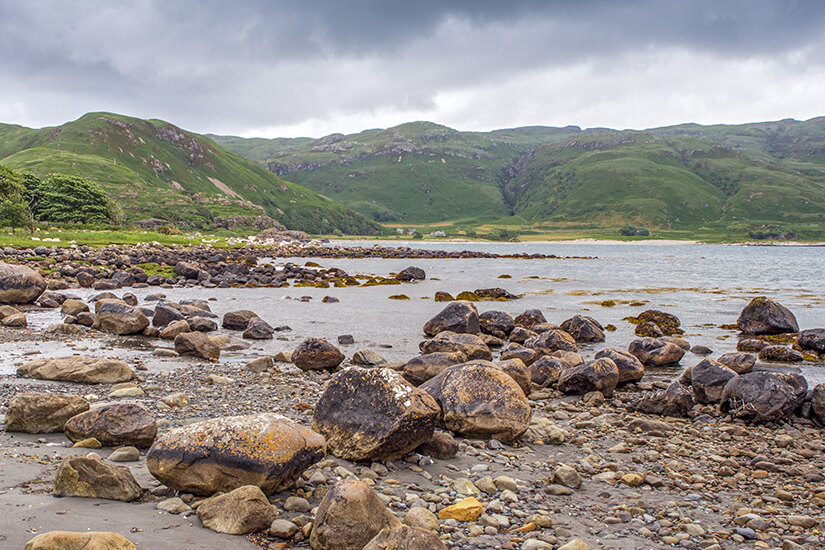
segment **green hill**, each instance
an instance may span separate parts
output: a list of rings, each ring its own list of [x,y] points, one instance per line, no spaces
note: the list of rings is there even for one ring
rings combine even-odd
[[[275,220],[289,228],[316,233],[331,233],[336,230],[354,234],[372,234],[381,230],[378,225],[344,206],[299,185],[282,180],[270,171],[220,146],[207,137],[192,133],[160,120],[144,120],[107,113],[91,113],[58,127],[35,129],[0,124],[0,163],[16,170],[28,170],[42,176],[58,172],[81,176],[99,183],[122,208],[127,223],[155,219],[199,229],[219,227],[261,227]]]
[[[784,231],[800,235],[825,234],[825,117],[802,121],[789,120],[729,126],[688,124],[641,131],[625,130],[532,127],[488,132],[462,132],[427,122],[410,123],[384,130],[370,130],[349,136],[334,134],[317,140],[305,138],[269,140],[214,136],[219,143],[266,166],[272,171],[333,198],[377,221],[416,224],[454,223],[515,225],[533,229],[560,227],[617,228],[629,223],[662,229],[735,233]]]

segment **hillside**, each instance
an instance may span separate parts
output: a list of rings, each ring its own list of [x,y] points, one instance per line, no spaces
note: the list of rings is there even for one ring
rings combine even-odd
[[[53,173],[64,173],[86,177],[100,184],[122,208],[127,223],[173,223],[197,229],[210,229],[217,227],[260,229],[277,221],[289,228],[316,233],[331,233],[335,231],[357,234],[371,234],[381,230],[375,223],[329,199],[299,185],[285,181],[266,169],[220,146],[207,137],[188,132],[162,120],[144,120],[107,113],[90,113],[77,120],[57,127],[32,129],[11,125],[0,125],[0,163],[16,170],[28,170],[43,176]]]
[[[352,135],[335,134],[315,140],[305,138],[264,140],[221,136],[211,136],[220,144],[264,165],[275,173],[337,200],[377,221],[401,223],[435,223],[446,220],[495,220],[509,215],[508,207],[502,199],[501,187],[506,168],[536,145],[565,139],[580,132],[577,127],[559,128],[533,127],[484,133],[464,132],[427,122],[414,122],[387,129],[369,130]]]

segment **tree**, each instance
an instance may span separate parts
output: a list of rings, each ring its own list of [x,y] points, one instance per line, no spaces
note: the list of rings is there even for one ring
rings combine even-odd
[[[37,219],[52,222],[75,222],[87,224],[103,224],[117,221],[118,213],[117,209],[98,185],[84,178],[60,174],[55,174],[45,179],[36,189],[33,210],[34,215]]]
[[[7,225],[11,226],[13,234],[16,227],[24,226],[28,221],[26,193],[20,174],[4,166],[0,165],[0,225]]]

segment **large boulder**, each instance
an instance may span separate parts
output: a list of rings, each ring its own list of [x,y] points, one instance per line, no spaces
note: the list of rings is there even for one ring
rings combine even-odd
[[[160,328],[164,327],[174,322],[184,320],[185,316],[176,308],[177,304],[163,303],[159,303],[155,308],[152,322],[153,326]]]
[[[517,358],[523,361],[528,366],[537,360],[540,356],[535,350],[525,347],[517,343],[511,342],[504,347],[501,351],[500,360],[507,360]]]
[[[111,532],[78,532],[52,531],[35,536],[25,546],[24,550],[136,550],[136,546],[120,534]]]
[[[502,311],[493,310],[479,314],[479,320],[481,332],[503,339],[507,338],[515,327],[514,319],[508,314]]]
[[[594,391],[599,391],[606,396],[611,396],[619,381],[619,369],[611,359],[604,357],[587,363],[566,369],[561,374],[557,386],[559,390],[566,394],[573,394],[582,395]]]
[[[561,324],[561,329],[571,335],[576,342],[601,342],[605,341],[604,328],[596,319],[588,316],[577,315],[566,320]]]
[[[721,355],[716,361],[732,370],[738,374],[744,374],[752,371],[756,361],[756,356],[750,353],[742,352],[732,352]]]
[[[433,336],[444,331],[448,331],[459,333],[477,334],[480,330],[479,316],[475,305],[469,302],[461,301],[456,301],[448,304],[442,311],[425,323],[423,330],[426,335]]]
[[[812,416],[818,421],[820,425],[825,425],[825,383],[819,383],[812,391],[811,399],[812,411]]]
[[[96,307],[96,316],[95,327],[103,331],[121,335],[128,335],[141,333],[150,323],[148,318],[137,308],[129,305],[124,302],[116,300],[102,300],[97,302]]]
[[[484,341],[478,336],[474,334],[469,334],[457,333],[450,331],[442,331],[433,338],[424,341],[420,343],[419,348],[423,354],[427,354],[437,352],[458,352],[463,354],[470,360],[492,360],[492,354],[489,348]]]
[[[529,309],[514,318],[515,325],[528,329],[532,329],[533,327],[547,322],[547,321],[543,313],[538,309]]]
[[[208,279],[208,273],[206,273],[201,270],[199,265],[193,262],[179,261],[174,267],[174,272],[177,276],[192,280],[197,280],[204,277]]]
[[[90,406],[88,401],[78,396],[65,396],[47,393],[17,393],[9,402],[5,418],[5,430],[11,432],[46,433],[61,432],[70,418],[88,410]]]
[[[572,336],[563,330],[556,329],[552,329],[541,333],[525,342],[525,347],[535,350],[540,355],[550,355],[557,350],[576,352],[578,351],[576,342]]]
[[[797,320],[791,311],[774,300],[764,297],[756,297],[742,311],[736,323],[741,332],[751,334],[775,334],[797,332],[799,331]]]
[[[799,404],[800,398],[795,387],[782,374],[768,371],[758,371],[736,376],[728,381],[722,393],[720,408],[724,412],[729,412],[733,417],[741,419],[747,422],[764,423],[778,421],[788,418]]]
[[[426,274],[424,270],[415,266],[411,266],[401,270],[395,278],[402,281],[418,281],[426,279]]]
[[[818,354],[825,354],[825,329],[819,328],[815,329],[810,329],[799,332],[797,343],[799,347],[803,350],[811,351]]]
[[[258,319],[251,322],[247,328],[243,333],[243,338],[248,339],[260,340],[273,338],[274,328],[265,321],[261,319]]]
[[[477,361],[449,367],[432,379],[423,384],[421,388],[437,400],[442,410],[440,421],[442,426],[455,433],[466,437],[485,438],[494,438],[507,443],[517,440],[529,427],[531,415],[531,408],[524,393],[517,383],[508,375],[491,363]]]
[[[219,346],[208,336],[202,332],[184,332],[176,335],[174,339],[175,350],[181,355],[188,355],[197,357],[208,360],[215,360],[219,359],[221,350]]]
[[[336,368],[345,358],[344,354],[335,346],[326,340],[317,338],[308,338],[301,343],[292,353],[292,362],[303,371],[330,369]]]
[[[673,381],[666,389],[657,391],[647,395],[641,399],[635,408],[639,412],[658,415],[676,417],[685,417],[694,405],[694,401],[693,392],[678,381]]]
[[[401,522],[397,519],[373,490],[358,479],[348,478],[338,482],[329,489],[318,507],[309,541],[312,550],[361,550],[383,529],[392,529],[401,526]]]
[[[555,386],[559,379],[563,371],[571,367],[569,363],[557,357],[543,356],[530,365],[529,368],[531,375],[531,382],[541,387]]]
[[[75,316],[75,317],[81,313],[90,311],[89,307],[86,303],[79,299],[65,299],[61,305],[61,314],[65,316]]]
[[[323,436],[271,412],[263,414],[217,418],[172,429],[157,437],[146,458],[147,467],[152,475],[172,489],[202,495],[210,495],[218,491],[228,491],[246,485],[257,485],[268,495],[291,486],[301,473],[324,456],[326,447]]]
[[[35,271],[25,266],[8,264],[4,262],[0,262],[0,304],[25,304],[34,302],[45,291],[47,284],[41,275]]]
[[[95,437],[102,445],[148,447],[152,444],[157,432],[157,424],[149,411],[140,405],[132,403],[115,403],[95,406],[87,411],[74,416],[65,423],[64,430],[68,438],[75,442],[88,438]]]
[[[629,353],[635,356],[646,366],[651,366],[655,367],[675,364],[679,362],[685,353],[685,350],[675,344],[659,338],[643,338],[634,340],[630,345],[628,349]]]
[[[364,369],[357,367],[349,367],[336,374],[327,381],[315,408],[311,429],[325,436],[329,452],[338,457],[353,461],[392,461],[404,456],[432,437],[440,411],[438,403],[427,393],[411,385],[397,373],[388,369]]]
[[[220,533],[235,535],[241,535],[256,531],[266,531],[278,515],[276,510],[269,502],[265,494],[256,485],[246,485],[233,490],[227,493],[209,498],[202,502],[197,509],[197,515],[204,527]]]
[[[384,529],[377,534],[362,550],[448,550],[448,548],[440,539],[437,534],[429,530],[402,525],[393,529]]]
[[[619,384],[634,382],[641,380],[645,372],[644,366],[640,360],[635,356],[627,352],[611,348],[606,348],[596,353],[595,358],[607,358],[613,361],[617,367],[619,372]]]
[[[135,376],[134,372],[126,363],[116,360],[82,356],[69,356],[45,359],[39,359],[26,363],[17,369],[17,375],[21,377],[72,382],[113,384],[132,380]]]
[[[142,490],[127,466],[110,465],[103,463],[98,455],[91,453],[86,456],[72,455],[63,459],[56,472],[52,495],[59,496],[65,496],[106,499],[130,502],[140,497]]]
[[[405,363],[400,369],[404,378],[412,384],[417,386],[436,376],[447,367],[466,362],[467,358],[463,353],[457,352],[435,352],[412,358]]]
[[[529,395],[532,388],[532,374],[530,368],[520,359],[514,358],[493,363],[511,377],[521,388],[525,395]]]
[[[259,319],[259,317],[255,312],[248,310],[240,310],[226,313],[223,318],[222,323],[223,328],[231,330],[246,330],[252,322]]]
[[[691,384],[696,402],[704,404],[712,404],[719,403],[722,397],[722,393],[728,381],[738,375],[735,371],[711,359],[705,359],[690,369],[690,374]]]

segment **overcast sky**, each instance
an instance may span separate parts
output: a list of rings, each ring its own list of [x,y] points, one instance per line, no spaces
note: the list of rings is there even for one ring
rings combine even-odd
[[[0,121],[38,127],[59,124],[91,111],[112,111],[141,117],[162,118],[192,131],[254,136],[315,136],[389,126],[412,120],[430,120],[468,131],[527,125],[642,128],[685,122],[734,123],[825,115],[825,1],[761,0],[471,1],[313,0],[185,0],[75,1],[0,0]]]

